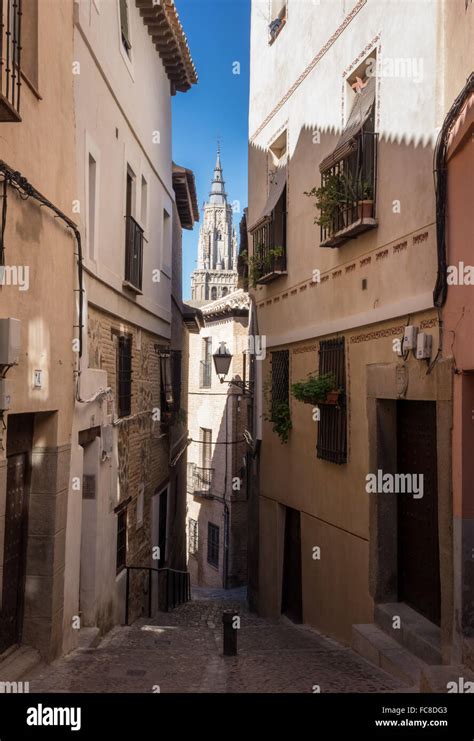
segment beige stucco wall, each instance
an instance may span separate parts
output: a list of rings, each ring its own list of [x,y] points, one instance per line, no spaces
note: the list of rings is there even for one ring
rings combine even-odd
[[[368,366],[399,362],[392,342],[401,338],[407,321],[433,336],[433,358],[438,350],[439,330],[432,300],[437,268],[432,158],[438,129],[444,117],[444,87],[436,72],[443,61],[441,4],[435,3],[383,3],[370,0],[354,2],[288,3],[288,21],[272,45],[267,44],[268,3],[252,2],[249,173],[249,226],[258,221],[268,194],[269,159],[266,149],[286,129],[288,138],[287,225],[287,275],[254,290],[260,333],[266,337],[268,349],[290,349],[290,383],[301,380],[311,371],[317,371],[319,339],[345,335],[348,457],[346,465],[331,464],[316,457],[317,424],[312,418],[311,407],[290,399],[293,428],[287,445],[281,444],[268,422],[263,422],[260,474],[260,611],[264,614],[280,613],[283,548],[283,525],[276,545],[277,517],[283,518],[281,504],[301,510],[303,620],[349,644],[352,623],[372,621],[373,601],[369,587],[370,511],[364,480],[370,468],[370,424],[367,416]],[[376,47],[378,58],[422,59],[423,80],[378,75],[376,86],[376,130],[378,134],[377,188],[377,228],[334,249],[320,248],[320,229],[312,222],[317,212],[304,192],[320,184],[319,164],[334,148],[346,118],[351,93],[347,78]],[[426,377],[426,364],[409,357],[406,364],[423,398],[441,399],[437,369]],[[450,630],[451,578],[448,568],[443,574],[443,639]],[[449,509],[449,482],[440,483],[440,511]],[[443,518],[446,535],[442,544],[442,558],[450,559],[449,531]],[[445,414],[439,432],[443,440],[449,441],[449,414]],[[313,546],[321,547],[321,561],[311,559]],[[261,369],[265,379],[270,369],[268,358]],[[320,281],[312,280],[315,269],[320,271]]]
[[[21,201],[9,190],[5,248],[6,265],[29,266],[29,290],[21,291],[15,286],[0,287],[2,316],[19,318],[22,324],[20,365],[9,372],[13,402],[11,413],[60,409],[56,444],[70,442],[74,357],[72,346],[75,318],[75,241],[73,235],[49,212],[34,201]],[[72,205],[75,191],[74,116],[72,81],[70,72],[73,55],[71,35],[72,23],[72,4],[68,2],[59,5],[53,0],[45,0],[39,8],[38,27],[40,63],[38,89],[41,99],[24,82],[21,91],[21,123],[1,123],[0,158],[27,178],[29,182],[73,220]],[[44,384],[41,390],[33,389],[33,372],[35,368],[44,370]]]
[[[76,477],[86,472],[82,449],[76,442],[79,432],[93,425],[113,425],[113,453],[108,460],[96,459],[98,503],[94,514],[89,516],[78,498],[68,513],[68,577],[65,599],[65,625],[69,634],[65,650],[77,643],[77,631],[71,630],[71,619],[79,611],[80,583],[80,552],[95,584],[86,620],[104,630],[124,619],[124,572],[115,576],[117,521],[114,506],[132,496],[128,509],[128,563],[156,566],[151,547],[157,544],[157,522],[152,513],[152,497],[167,484],[169,456],[168,436],[161,437],[159,422],[152,422],[152,411],[160,408],[160,373],[157,347],[167,345],[171,337],[172,307],[171,303],[172,249],[181,250],[181,235],[172,186],[171,151],[171,88],[161,60],[135,3],[128,3],[131,49],[129,59],[121,41],[119,2],[98,3],[76,0],[74,36],[75,73],[74,77],[77,177],[74,196],[81,204],[79,219],[83,237],[87,310],[85,333],[86,349],[82,365],[81,398],[88,401],[103,389],[112,388],[109,396],[76,405],[73,433],[75,443],[73,465]],[[123,288],[125,257],[126,169],[133,171],[132,215],[144,230],[142,294],[136,294]],[[132,337],[132,418],[117,425],[116,392],[116,349],[111,331],[128,332]],[[88,216],[89,186],[88,175],[89,154],[96,161],[96,199],[94,235]],[[131,618],[139,614],[144,604],[142,585],[145,572],[135,572],[131,579]],[[144,486],[143,527],[137,521],[138,494]],[[89,517],[95,528],[95,540],[83,547]],[[143,201],[142,177],[146,182],[146,205]],[[178,348],[181,338],[176,336],[173,346]],[[104,557],[97,557],[99,545]]]
[[[25,606],[22,641],[39,649],[45,658],[56,656],[61,650],[65,569],[65,533],[76,357],[72,344],[76,323],[76,245],[72,232],[46,208],[41,208],[32,198],[22,202],[10,188],[5,233],[5,261],[8,266],[27,266],[29,270],[29,289],[21,292],[16,285],[0,287],[1,317],[13,317],[21,320],[21,348],[19,365],[10,369],[7,377],[11,384],[12,402],[5,423],[11,415],[31,412],[35,414],[31,463],[33,468],[29,497],[30,512],[25,570]],[[75,171],[73,83],[71,79],[73,3],[45,0],[38,5],[38,85],[35,93],[24,79],[21,91],[21,123],[1,123],[0,158],[20,173],[50,201],[72,219]],[[5,510],[5,479],[2,474],[0,497],[0,591],[2,578],[4,516]],[[42,388],[34,388],[33,375],[36,368],[43,371]],[[3,434],[2,463],[8,448],[8,439]]]

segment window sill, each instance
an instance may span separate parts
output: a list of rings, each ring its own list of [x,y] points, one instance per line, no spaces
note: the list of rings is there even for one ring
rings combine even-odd
[[[21,76],[23,80],[27,86],[33,93],[38,100],[43,100],[43,98],[38,89],[35,85],[26,75],[22,70],[21,72]]]
[[[128,281],[124,280],[122,283],[122,287],[126,290],[131,292],[137,295],[143,295],[143,291],[135,286],[135,285]]]
[[[256,281],[257,285],[263,285],[271,282],[282,276],[288,275],[287,270],[285,269],[283,270],[274,270],[270,272],[263,275]]]
[[[347,241],[355,238],[361,234],[378,226],[378,222],[375,218],[364,217],[357,220],[348,226],[334,233],[329,237],[320,242],[320,247],[327,248],[327,247],[331,248],[338,247]]]

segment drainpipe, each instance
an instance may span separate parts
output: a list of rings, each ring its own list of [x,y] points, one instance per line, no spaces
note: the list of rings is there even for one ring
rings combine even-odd
[[[438,266],[437,278],[433,294],[434,305],[439,308],[445,304],[447,296],[447,261],[446,230],[447,182],[447,150],[449,137],[465,102],[474,90],[474,73],[471,73],[465,85],[448,112],[438,136],[434,154],[434,177],[436,204],[436,223]]]

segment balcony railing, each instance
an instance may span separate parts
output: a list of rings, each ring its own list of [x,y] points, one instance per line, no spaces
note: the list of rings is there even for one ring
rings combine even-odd
[[[250,267],[252,283],[264,284],[276,279],[281,275],[285,275],[287,270],[286,261],[286,211],[276,212],[253,231],[253,257]]]
[[[210,497],[213,480],[214,468],[207,468],[199,467],[193,463],[188,463],[188,492],[196,496]]]
[[[125,281],[128,286],[138,291],[142,291],[143,255],[143,230],[132,216],[126,216],[126,239],[125,262]]]
[[[356,145],[349,156],[337,162],[322,172],[321,179],[322,187],[331,185],[331,193],[337,193],[333,207],[326,211],[326,218],[321,227],[320,247],[336,247],[360,234],[377,226],[375,215],[376,195],[377,147],[377,134],[369,132],[361,132],[358,137]]]
[[[20,111],[21,67],[21,34],[22,0],[0,0],[0,122],[21,122]]]
[[[200,361],[200,388],[211,388],[211,360],[205,361]]]

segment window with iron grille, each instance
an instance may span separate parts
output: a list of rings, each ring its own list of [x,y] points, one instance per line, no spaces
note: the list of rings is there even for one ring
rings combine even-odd
[[[279,403],[289,404],[289,350],[276,351],[271,353],[271,393],[272,415]]]
[[[320,222],[321,234],[320,247],[336,247],[364,232],[376,227],[377,139],[375,124],[376,79],[373,75],[362,80],[356,72],[356,77],[351,87],[360,82],[359,92],[354,93],[353,102],[348,119],[334,150],[320,163],[321,185],[326,194]],[[368,58],[364,66],[368,65]]]
[[[267,283],[286,273],[287,267],[287,224],[286,195],[286,183],[270,215],[252,231],[253,249],[253,258],[251,266],[251,281],[254,285]],[[272,185],[272,189],[276,191],[286,182],[286,168],[281,168],[278,172]]]
[[[212,338],[208,337],[202,339],[202,357],[200,367],[200,388],[211,388],[212,350]]]
[[[123,508],[117,515],[117,540],[116,563],[117,574],[124,569],[126,565],[126,550],[127,528],[127,509]]]
[[[125,417],[131,415],[132,379],[132,337],[128,335],[119,335],[118,340],[117,382],[118,390],[118,413],[119,417]]]
[[[345,398],[343,393],[339,405],[320,404],[320,420],[318,426],[317,451],[317,458],[340,464],[347,462],[347,430]],[[319,355],[319,375],[332,374],[336,380],[336,386],[344,391],[346,386],[345,371],[345,341],[343,337],[320,342]]]
[[[189,543],[188,550],[189,554],[193,555],[197,554],[198,550],[198,524],[197,520],[189,519],[188,528]]]
[[[22,63],[22,43],[21,39],[22,15],[22,0],[1,0],[0,5],[0,55],[1,59],[0,68],[0,122],[21,122],[20,109],[21,75]]]
[[[208,563],[217,568],[219,564],[219,527],[209,522],[208,525],[208,536],[207,559]]]

